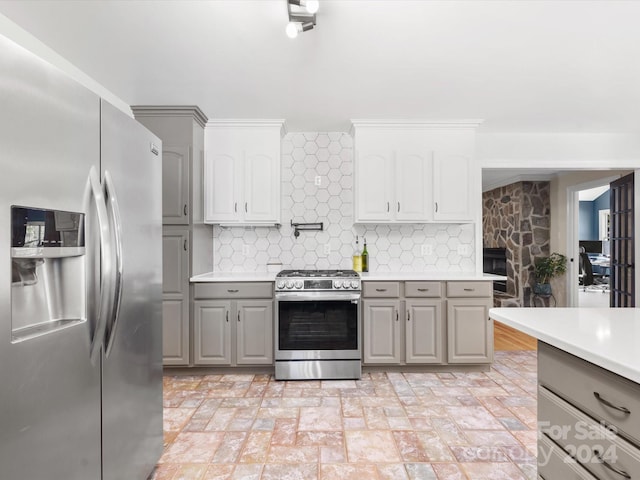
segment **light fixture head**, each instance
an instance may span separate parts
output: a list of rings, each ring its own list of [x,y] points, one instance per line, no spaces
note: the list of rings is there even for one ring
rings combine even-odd
[[[311,14],[316,14],[319,8],[319,1],[317,0],[306,0],[305,3],[305,7],[307,11]]]
[[[299,23],[290,21],[287,25],[286,28],[286,33],[288,37],[293,39],[297,37],[300,29],[299,28]]]

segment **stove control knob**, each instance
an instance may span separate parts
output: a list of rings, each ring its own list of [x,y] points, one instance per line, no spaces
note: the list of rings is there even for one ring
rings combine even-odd
[[[358,282],[354,280],[355,281],[351,281],[351,288],[356,289],[357,289],[359,285],[358,286]]]
[[[334,285],[334,288],[338,289],[342,287],[342,283],[344,283],[340,280],[334,280],[333,287]]]
[[[285,281],[281,280],[280,279],[277,283],[277,288],[280,289],[284,289],[285,287]]]
[[[348,281],[346,281],[344,282],[342,287],[345,289],[346,289],[350,288],[350,282]]]
[[[286,288],[291,289],[294,287],[294,282],[292,280],[288,280],[286,283]]]
[[[301,280],[297,280],[296,282],[295,280],[295,288],[298,289],[302,289],[303,285],[303,282]]]

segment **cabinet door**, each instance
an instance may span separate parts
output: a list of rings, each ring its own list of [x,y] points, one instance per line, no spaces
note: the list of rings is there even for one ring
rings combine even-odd
[[[363,305],[364,316],[363,329],[364,357],[364,363],[381,364],[400,364],[400,328],[399,315],[400,304],[399,300],[364,300]]]
[[[241,192],[242,184],[241,151],[229,151],[224,153],[211,153],[206,156],[204,167],[204,191],[205,223],[236,223],[240,221],[242,210],[244,206]]]
[[[491,363],[493,359],[493,324],[488,315],[488,311],[492,304],[491,299],[477,298],[473,299],[451,299],[447,301],[447,313],[448,363]]]
[[[399,148],[396,153],[395,164],[395,201],[393,206],[396,221],[427,221],[432,219],[431,164],[431,154],[419,149],[410,150],[405,148]]]
[[[406,363],[442,363],[443,359],[442,314],[442,300],[406,300]]]
[[[188,265],[189,257],[189,230],[185,228],[173,229],[169,227],[163,229],[163,365],[189,365],[189,269]]]
[[[163,224],[189,224],[189,182],[190,148],[187,146],[163,146],[162,169],[162,198]]]
[[[236,316],[237,333],[236,344],[236,361],[237,365],[254,364],[262,364],[271,365],[273,361],[273,346],[274,342],[272,329],[273,321],[273,302],[265,300],[245,300],[237,301]]]
[[[164,298],[162,303],[163,341],[163,365],[189,365],[189,354],[188,321],[189,317],[188,304],[188,300],[178,299]]]
[[[471,185],[469,179],[470,156],[463,154],[453,153],[441,150],[434,152],[433,186],[434,198],[434,211],[433,216],[434,220],[449,221],[472,221],[473,217],[470,206],[471,193],[470,189]]]
[[[393,176],[392,165],[392,154],[390,150],[371,151],[363,150],[357,153],[355,180],[355,192],[356,196],[355,211],[355,222],[388,222],[393,218],[392,199]]]
[[[244,161],[244,200],[241,212],[246,222],[273,223],[280,223],[280,188],[279,160],[275,154],[254,152],[246,149]]]
[[[195,301],[194,306],[194,363],[201,365],[231,365],[231,340],[230,331],[231,301]]]

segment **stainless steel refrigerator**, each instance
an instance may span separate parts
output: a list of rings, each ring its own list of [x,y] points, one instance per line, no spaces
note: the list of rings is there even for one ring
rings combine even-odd
[[[46,63],[0,35],[0,477],[4,480],[144,480],[149,476],[162,451],[161,272],[161,142],[144,127]]]

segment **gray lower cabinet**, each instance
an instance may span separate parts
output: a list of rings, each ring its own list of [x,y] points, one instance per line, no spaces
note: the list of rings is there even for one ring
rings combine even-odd
[[[443,356],[442,301],[438,299],[427,300],[407,299],[405,324],[406,332],[406,343],[405,360],[407,364],[438,364],[443,362]]]
[[[466,282],[412,281],[400,282],[364,281],[363,286],[363,356],[365,364],[414,364],[481,364],[493,362],[493,325],[488,316],[488,311],[492,304],[492,282]]]
[[[163,349],[163,365],[189,365],[189,228],[183,228],[163,227]]]
[[[273,284],[268,282],[262,283],[226,283],[196,284],[194,288],[194,365],[273,365],[273,302],[272,298]]]
[[[542,479],[566,478],[593,479],[625,479],[640,478],[640,385],[570,354],[538,341],[538,421],[540,432],[538,439],[538,473]],[[565,469],[554,459],[553,453],[568,459],[572,471]]]
[[[371,300],[367,299],[362,301],[364,318],[363,325],[363,355],[364,363],[379,364],[399,364],[401,359],[400,348],[400,301],[396,299],[377,299]]]
[[[493,359],[493,323],[489,316],[488,312],[493,303],[493,286],[491,282],[466,281],[449,281],[446,288],[447,302],[447,361],[451,364],[476,364],[491,363]]]

